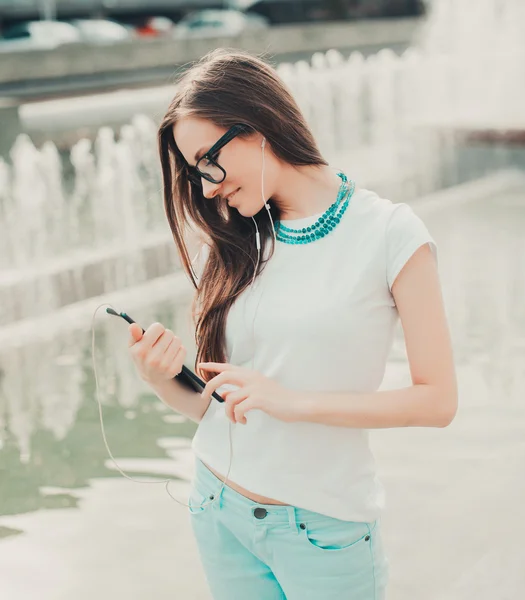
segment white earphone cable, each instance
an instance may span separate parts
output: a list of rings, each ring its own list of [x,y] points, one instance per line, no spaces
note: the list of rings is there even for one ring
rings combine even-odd
[[[98,405],[101,430],[103,439],[107,452],[116,468],[123,477],[136,483],[154,484],[165,483],[166,491],[170,497],[180,505],[190,508],[196,508],[194,505],[187,504],[179,500],[172,495],[169,489],[169,483],[175,480],[173,478],[157,480],[138,480],[128,475],[121,469],[112,453],[107,440],[103,419],[103,414],[96,366],[95,351],[95,327],[94,325],[97,312],[101,307],[106,306],[113,308],[110,304],[104,303],[96,307],[92,317],[91,327],[92,335],[92,358],[95,383],[95,394]],[[229,480],[228,478],[230,473],[233,460],[232,427],[232,422],[229,420],[229,432],[230,460],[228,470],[221,488],[218,493],[211,495],[209,501],[202,503],[198,508],[202,508],[216,501],[221,495],[224,488]],[[266,140],[264,136],[261,144],[262,154],[261,187],[262,199],[272,224],[272,232],[275,240],[276,238],[273,221],[270,211],[270,207],[266,200],[264,192],[264,183],[265,161],[264,151]],[[256,230],[257,260],[251,285],[252,287],[257,274],[260,261],[260,253],[261,247],[260,236],[256,220],[252,217]],[[252,370],[254,366],[255,346],[255,318],[261,297],[259,299],[252,323],[252,344],[253,348],[252,359]],[[209,402],[214,402],[213,397]]]

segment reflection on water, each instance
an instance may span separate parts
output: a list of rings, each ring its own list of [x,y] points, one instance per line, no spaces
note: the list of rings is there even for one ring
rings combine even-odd
[[[60,335],[54,340],[1,351],[0,423],[1,427],[0,482],[0,576],[16,593],[14,600],[34,594],[38,586],[10,569],[22,555],[39,583],[45,579],[51,586],[42,599],[88,598],[95,588],[102,599],[115,597],[110,585],[124,586],[117,597],[140,598],[152,594],[145,581],[155,586],[156,598],[168,598],[174,571],[181,590],[186,584],[190,592],[180,597],[207,598],[184,512],[167,497],[162,486],[137,485],[119,477],[107,455],[100,432],[91,361],[91,339],[89,331],[82,330]],[[476,418],[438,434],[456,436],[447,447],[457,453],[457,460],[479,456],[471,438],[477,423],[483,423],[489,436],[491,421],[497,428],[490,439],[496,442],[525,416],[525,303],[525,234],[525,177],[496,189],[485,183],[475,200],[468,201],[467,187],[453,202],[438,198],[437,202],[414,205],[438,243],[440,269],[460,380],[460,411],[486,409],[492,417],[476,412]],[[196,426],[170,411],[139,381],[127,352],[126,324],[99,312],[97,334],[97,362],[108,442],[121,467],[132,476],[176,478],[175,497],[185,499],[188,479],[192,471],[190,441]],[[131,315],[144,325],[158,320],[176,331],[181,317],[168,301]],[[118,563],[117,571],[103,572],[100,585],[90,581],[86,565],[101,569],[102,555]],[[400,329],[388,368],[407,370]],[[421,477],[403,473],[412,486],[428,495],[428,466],[423,465]],[[69,577],[62,579],[52,571],[67,557]],[[398,450],[412,434],[404,430],[395,438]],[[179,553],[175,572],[168,553]],[[430,440],[434,434],[427,428],[419,439]],[[46,574],[41,573],[42,553],[46,554]],[[390,464],[390,477],[403,471]],[[490,458],[498,457],[498,448],[491,445]],[[395,502],[395,484],[386,481]],[[438,463],[431,474],[437,477]],[[393,456],[394,445],[387,454]]]
[[[46,341],[8,350],[1,355],[2,380],[0,402],[2,429],[0,456],[0,515],[19,514],[43,508],[77,507],[78,499],[73,490],[90,485],[91,478],[114,477],[114,469],[102,442],[91,355],[91,334],[87,331],[74,331],[50,343]],[[127,325],[122,321],[110,318],[101,309],[98,315],[96,334],[97,371],[106,433],[110,447],[116,457],[154,459],[167,457],[170,447],[159,443],[159,438],[171,436],[191,437],[195,425],[175,414],[156,398],[137,376],[127,352]],[[178,318],[171,306],[164,304],[135,316],[148,323],[159,321],[174,330]],[[123,459],[122,464],[133,476],[142,474],[140,464],[128,466]],[[43,486],[70,490],[66,492],[43,490]],[[169,468],[159,476],[171,475]]]

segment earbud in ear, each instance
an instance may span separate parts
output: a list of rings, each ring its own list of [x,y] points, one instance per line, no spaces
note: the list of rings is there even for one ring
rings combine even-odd
[[[262,149],[263,148],[265,147],[266,140],[267,139],[263,137],[261,144]]]

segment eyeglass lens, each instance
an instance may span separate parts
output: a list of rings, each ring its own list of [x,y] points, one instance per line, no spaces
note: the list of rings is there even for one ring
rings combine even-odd
[[[222,181],[224,177],[223,171],[216,165],[212,162],[207,159],[208,158],[204,158],[198,162],[197,167],[200,172],[206,176],[212,181],[218,183]]]

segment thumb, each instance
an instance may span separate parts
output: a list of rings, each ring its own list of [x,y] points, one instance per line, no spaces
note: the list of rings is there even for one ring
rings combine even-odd
[[[142,339],[143,335],[141,327],[138,324],[134,323],[130,325],[128,329],[130,334],[129,342],[129,346],[131,346],[135,343]]]

